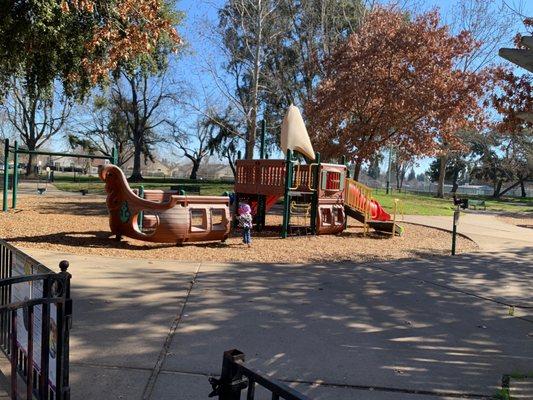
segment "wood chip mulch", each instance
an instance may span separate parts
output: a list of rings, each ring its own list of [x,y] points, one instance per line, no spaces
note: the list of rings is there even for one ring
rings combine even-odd
[[[402,223],[406,231],[403,236],[392,238],[374,233],[363,238],[361,227],[351,219],[349,229],[339,236],[325,235],[292,237],[282,240],[274,233],[254,234],[252,248],[242,245],[238,231],[224,243],[191,243],[180,247],[172,245],[143,242],[126,238],[120,243],[110,237],[105,199],[101,196],[84,197],[77,195],[70,197],[26,196],[20,198],[18,210],[0,214],[0,236],[18,247],[36,248],[69,253],[135,259],[167,259],[189,261],[294,263],[384,260],[406,258],[416,258],[449,254],[451,245],[450,233],[431,228]],[[459,253],[477,250],[477,244],[460,236],[457,249]],[[280,224],[281,219],[278,215],[268,216],[267,222]]]

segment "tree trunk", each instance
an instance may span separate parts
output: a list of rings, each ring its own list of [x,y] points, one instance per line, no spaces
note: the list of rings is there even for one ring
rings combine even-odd
[[[525,198],[527,194],[525,188],[525,180],[523,180],[520,182],[521,188],[521,197],[524,198]]]
[[[395,174],[396,184],[397,190],[400,191],[401,187],[400,178],[401,180],[401,177],[398,168],[396,168]]]
[[[133,169],[132,174],[129,179],[132,182],[138,182],[143,181],[143,178],[141,170],[142,146],[142,136],[137,131],[134,135],[134,148],[133,165]]]
[[[525,189],[523,188],[524,180],[521,179],[510,186],[504,190],[498,193],[498,195],[494,197],[498,197],[498,198],[504,195],[511,190],[520,185],[522,185],[522,194],[525,194]],[[524,197],[526,196],[521,196]]]
[[[255,132],[257,124],[256,123],[254,119],[248,126],[247,138],[245,152],[245,159],[253,159],[254,155],[255,145],[255,136],[256,138]],[[253,112],[253,116],[257,115],[255,114],[257,113]]]
[[[34,175],[33,168],[34,160],[35,156],[32,154],[28,154],[28,161],[26,167],[26,176],[29,176]],[[35,151],[36,149],[36,143],[33,138],[34,137],[27,137],[27,139],[22,141],[24,141],[26,146],[29,151]],[[31,132],[30,135],[32,135]]]
[[[458,183],[459,171],[455,170],[453,176],[452,188],[451,192],[454,193],[456,193],[458,189],[459,184]]]
[[[35,157],[31,154],[29,154],[28,157],[28,161],[26,165],[26,172],[25,174],[27,177],[32,175],[33,173],[33,157]]]
[[[500,197],[500,193],[503,182],[500,178],[499,180],[496,181],[494,186],[493,197],[496,198]]]
[[[228,161],[228,163],[234,177],[235,179],[236,177],[236,171],[235,164],[231,157],[227,156],[229,157],[226,157]]]
[[[192,168],[189,179],[192,180],[197,180],[197,173],[199,169],[200,165],[200,163],[198,162],[194,162],[193,161]]]
[[[259,78],[261,66],[261,47],[263,44],[263,4],[259,1],[257,4],[258,8],[257,23],[257,39],[254,57],[254,64],[252,74],[252,90],[251,94],[252,100],[252,105],[250,114],[250,122],[248,123],[248,127],[245,159],[253,159],[254,154],[257,123],[257,119],[259,103]]]
[[[443,198],[444,196],[444,186],[446,169],[447,157],[443,155],[443,156],[440,157],[440,166],[438,183],[437,190],[437,197],[439,198]]]
[[[362,165],[362,162],[359,160],[355,162],[354,167],[354,172],[353,179],[357,181],[359,178],[360,173]]]

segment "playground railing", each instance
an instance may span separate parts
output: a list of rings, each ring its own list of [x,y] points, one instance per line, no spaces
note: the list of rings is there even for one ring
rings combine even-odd
[[[63,260],[59,265],[62,272],[55,273],[21,251],[0,239],[0,348],[10,365],[10,371],[5,371],[10,377],[10,399],[21,399],[24,392],[27,399],[51,400],[70,400],[69,373],[69,332],[71,327],[72,303],[70,296],[70,281],[71,275],[67,272],[68,262]]]
[[[369,187],[359,182],[349,178],[346,179],[345,204],[346,205],[359,212],[364,215],[364,231],[365,235],[369,230],[369,225],[365,222],[371,220],[371,211],[372,189]]]
[[[214,389],[208,397],[213,397],[217,396],[219,400],[237,400],[241,398],[241,392],[246,389],[246,400],[255,400],[255,391],[257,384],[271,393],[271,399],[300,400],[311,400],[309,397],[282,383],[248,367],[244,363],[246,355],[238,350],[230,350],[224,352],[221,375],[219,379],[211,377],[209,380]]]
[[[284,160],[238,160],[236,164],[236,171],[235,192],[240,193],[244,193],[275,194],[282,195],[284,190],[286,167]]]
[[[296,164],[293,167],[292,188],[291,186],[290,190],[298,190],[311,192],[312,191],[316,191],[316,184],[314,181],[314,174],[313,168],[319,168],[318,164],[310,164],[306,165]]]

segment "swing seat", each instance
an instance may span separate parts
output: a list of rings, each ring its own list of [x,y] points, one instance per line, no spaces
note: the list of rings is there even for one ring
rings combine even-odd
[[[45,188],[37,188],[37,191],[39,195],[41,195],[45,193],[47,189]]]
[[[89,189],[81,189],[80,192],[83,196],[87,195],[89,193],[88,190]]]

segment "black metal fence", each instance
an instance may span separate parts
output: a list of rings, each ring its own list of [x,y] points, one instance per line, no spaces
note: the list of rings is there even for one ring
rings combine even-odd
[[[0,349],[10,363],[10,386],[9,390],[11,399],[22,399],[24,392],[27,399],[51,400],[70,400],[69,375],[69,332],[71,327],[72,303],[70,296],[70,274],[66,271],[69,265],[67,261],[63,261],[59,264],[61,272],[55,273],[24,253],[0,239]]]
[[[262,386],[266,390],[271,393],[271,400],[283,399],[288,400],[311,400],[310,398],[282,383],[251,369],[244,365],[245,357],[244,353],[235,349],[224,352],[221,375],[219,379],[212,377],[208,379],[211,384],[213,389],[209,397],[214,397],[218,396],[218,400],[240,400],[242,391],[246,389],[246,399],[251,400],[255,399],[255,393],[256,385]]]

